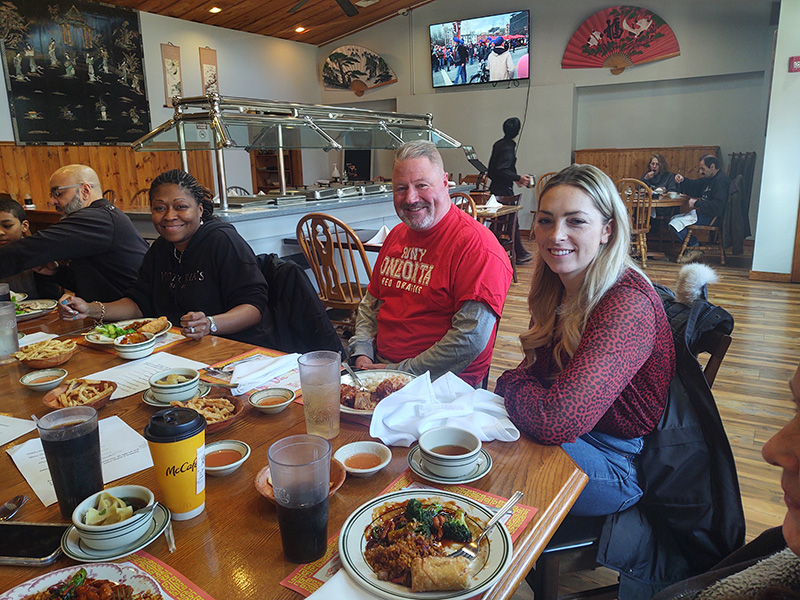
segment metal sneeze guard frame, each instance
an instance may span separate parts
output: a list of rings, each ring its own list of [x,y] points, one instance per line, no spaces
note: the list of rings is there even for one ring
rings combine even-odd
[[[228,210],[223,151],[228,148],[263,149],[277,149],[281,195],[286,193],[283,149],[318,148],[324,151],[350,149],[395,149],[403,143],[414,140],[428,140],[440,148],[460,148],[462,143],[433,127],[431,114],[419,115],[277,101],[227,97],[214,93],[207,96],[173,98],[175,116],[131,144],[135,151],[180,151],[183,170],[188,171],[188,151],[202,150],[215,152],[221,210]]]

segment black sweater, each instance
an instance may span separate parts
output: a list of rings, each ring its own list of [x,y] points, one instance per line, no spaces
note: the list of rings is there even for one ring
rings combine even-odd
[[[521,179],[516,170],[515,142],[505,137],[494,143],[488,167],[488,176],[491,180],[490,192],[496,195],[503,196],[514,196],[513,183]]]
[[[711,217],[722,217],[729,197],[730,181],[725,173],[719,171],[712,178],[686,179],[678,185],[678,190],[700,199],[694,204],[698,214]]]

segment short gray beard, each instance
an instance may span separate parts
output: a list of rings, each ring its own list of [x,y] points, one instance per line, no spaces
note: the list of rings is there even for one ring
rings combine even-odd
[[[417,222],[412,224],[411,220],[405,216],[405,213],[399,216],[399,217],[403,223],[413,230],[418,231],[424,231],[429,229],[433,226],[433,222],[436,216],[430,213],[429,216],[421,225]]]
[[[83,208],[84,206],[80,196],[80,192],[76,190],[76,193],[72,200],[64,207],[63,211],[65,216],[66,216]]]

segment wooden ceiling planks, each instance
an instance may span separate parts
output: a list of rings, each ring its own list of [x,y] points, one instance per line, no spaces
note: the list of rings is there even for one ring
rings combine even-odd
[[[397,16],[400,12],[429,3],[435,0],[380,0],[371,6],[358,8],[359,14],[348,18],[334,0],[310,0],[292,15],[287,12],[299,0],[238,0],[187,0],[177,3],[172,0],[105,0],[114,5],[225,28],[320,46],[342,38],[349,34]],[[222,12],[215,14],[208,12],[213,5],[222,8]],[[307,29],[300,34],[294,30],[299,25]]]

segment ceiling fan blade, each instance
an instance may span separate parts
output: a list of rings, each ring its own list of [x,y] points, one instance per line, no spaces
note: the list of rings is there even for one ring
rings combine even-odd
[[[297,11],[305,5],[309,0],[301,0],[286,12],[288,13],[286,14],[291,14]]]
[[[337,3],[343,11],[348,17],[352,17],[357,15],[359,11],[352,3],[350,0],[336,0]]]

